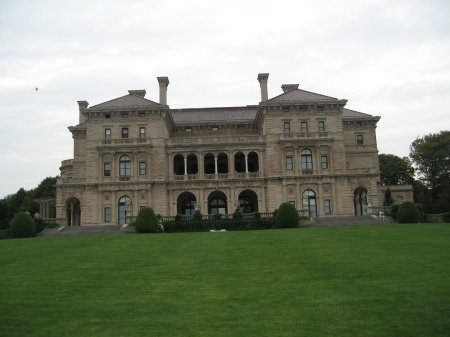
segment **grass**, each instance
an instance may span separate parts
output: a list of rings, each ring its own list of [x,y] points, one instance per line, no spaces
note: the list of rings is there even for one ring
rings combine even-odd
[[[0,240],[0,336],[246,336],[372,336],[450,336],[450,226],[446,224],[358,226],[215,233],[154,234]]]

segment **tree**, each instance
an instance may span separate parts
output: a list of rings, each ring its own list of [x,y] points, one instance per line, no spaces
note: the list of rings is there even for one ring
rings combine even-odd
[[[448,191],[450,190],[450,131],[442,131],[435,134],[431,133],[422,137],[418,137],[410,146],[410,157],[415,165],[419,174],[419,179],[424,182],[427,187],[431,189],[431,194],[434,210],[440,212],[450,209],[450,199]]]
[[[379,157],[380,170],[380,174],[382,185],[395,185],[412,184],[414,181],[414,169],[410,160],[407,156],[402,158],[392,154],[380,154]]]
[[[399,223],[418,223],[420,219],[420,214],[418,210],[416,205],[411,201],[404,201],[400,206],[397,213],[397,219]]]
[[[384,206],[391,206],[394,202],[393,198],[392,197],[390,188],[387,188],[386,192],[385,190],[384,202]]]

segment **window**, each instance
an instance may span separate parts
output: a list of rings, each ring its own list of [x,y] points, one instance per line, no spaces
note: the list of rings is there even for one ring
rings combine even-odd
[[[218,127],[217,126],[213,126],[215,127],[212,127],[212,131],[218,131]]]
[[[331,203],[329,199],[325,199],[324,202],[324,210],[325,214],[331,214]]]
[[[241,125],[239,127],[238,125],[238,130],[245,130],[245,126]]]
[[[128,128],[122,128],[122,138],[128,138]]]
[[[141,138],[145,138],[146,136],[146,131],[145,127],[140,127],[139,130],[139,137]]]
[[[128,118],[128,113],[122,113],[122,118]]]
[[[286,169],[289,170],[293,170],[293,158],[291,157],[286,157]]]
[[[306,107],[300,107],[300,112],[306,112],[307,108],[306,110]]]
[[[317,110],[320,111],[324,111],[324,108],[322,107],[318,107]]]
[[[105,139],[109,140],[110,138],[111,140],[111,129],[107,128],[106,130],[105,128]]]
[[[120,176],[130,176],[131,170],[131,163],[130,158],[128,155],[124,155],[120,157],[119,165],[120,171]]]
[[[111,114],[107,113],[109,114],[105,114],[105,119],[110,119],[111,118]]]
[[[145,117],[145,112],[140,112],[139,115],[139,117]]]
[[[110,163],[104,163],[104,176],[110,176],[111,172],[110,169]]]
[[[146,173],[146,162],[139,162],[139,175],[145,175]]]
[[[356,121],[355,124],[357,126],[362,126],[362,122],[360,121]]]
[[[312,154],[310,150],[306,149],[303,149],[301,153],[302,165],[302,169],[304,170],[308,170],[313,168],[312,161]]]
[[[320,121],[318,122],[319,132],[324,132],[325,130],[325,123],[324,121]]]
[[[363,143],[363,135],[358,135],[356,136],[357,140],[357,145],[363,145],[364,141]]]
[[[308,123],[306,122],[301,122],[301,132],[308,132]]]
[[[109,207],[105,207],[104,210],[104,221],[106,222],[110,222],[111,220],[111,208]]]
[[[283,107],[282,111],[283,109],[283,112],[289,112],[289,107]]]
[[[186,128],[185,131],[187,132],[191,132],[192,130],[192,128]]]
[[[295,208],[295,201],[289,201],[289,203],[291,203]]]
[[[328,160],[327,156],[321,156],[321,163],[322,169],[328,169]]]
[[[284,122],[284,132],[286,133],[290,133],[290,122]]]

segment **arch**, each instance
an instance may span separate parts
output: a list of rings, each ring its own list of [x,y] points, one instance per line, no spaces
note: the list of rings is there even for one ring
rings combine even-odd
[[[130,176],[131,174],[131,161],[129,156],[127,155],[122,155],[119,160],[119,175],[122,176]]]
[[[259,171],[259,167],[258,154],[255,152],[250,152],[248,155],[248,171],[251,172],[257,172]]]
[[[367,215],[367,203],[368,205],[367,198],[367,194],[368,190],[364,187],[360,186],[355,189],[353,194],[354,204],[354,212],[355,216]]]
[[[313,169],[312,154],[312,152],[308,149],[303,149],[301,152],[302,170],[309,170]]]
[[[217,163],[218,161],[218,173],[228,173],[228,155],[224,153],[220,153],[217,158],[218,158]]]
[[[239,152],[234,155],[235,163],[235,168],[234,168],[237,173],[244,173],[245,171],[245,155],[241,152]]]
[[[309,213],[312,218],[316,218],[317,216],[317,207],[316,194],[313,190],[307,189],[302,193],[303,209],[308,209]]]
[[[80,226],[81,224],[81,203],[79,199],[75,197],[71,197],[67,199],[65,203],[67,223],[68,226]]]
[[[127,219],[125,218],[132,216],[133,214],[133,207],[132,200],[129,196],[125,195],[118,199],[118,224],[121,226],[125,224]]]
[[[207,153],[204,157],[204,173],[207,174],[214,174],[215,172],[215,164],[214,155],[210,153]]]
[[[180,154],[178,154],[174,156],[173,160],[173,164],[174,174],[177,175],[184,175],[185,173],[184,156]]]
[[[190,192],[183,192],[178,196],[177,201],[177,214],[192,215],[195,213],[195,205],[197,200],[194,194]]]
[[[258,210],[258,198],[256,193],[252,190],[245,190],[240,193],[238,199],[241,213],[250,213],[257,212]]]
[[[208,214],[227,214],[227,199],[226,194],[220,191],[216,191],[211,193],[208,197]]]
[[[198,159],[196,155],[194,154],[189,154],[187,157],[187,174],[197,174],[198,172]]]

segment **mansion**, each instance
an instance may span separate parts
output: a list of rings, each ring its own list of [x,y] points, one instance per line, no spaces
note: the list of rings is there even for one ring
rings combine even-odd
[[[64,160],[60,168],[61,176],[57,181],[56,218],[66,218],[69,225],[125,224],[127,216],[137,215],[140,208],[148,206],[165,216],[180,214],[192,215],[195,209],[200,209],[202,214],[233,213],[238,206],[242,212],[272,212],[287,200],[312,217],[366,215],[370,206],[382,206],[383,198],[380,183],[376,128],[380,117],[346,109],[347,100],[314,93],[299,89],[297,84],[282,84],[282,92],[269,99],[267,85],[269,74],[261,72],[258,76],[262,100],[253,105],[229,107],[171,109],[167,101],[168,77],[159,77],[159,103],[145,98],[146,90],[129,90],[127,95],[93,106],[84,101],[79,101],[79,124],[68,128],[74,140],[73,159]]]

